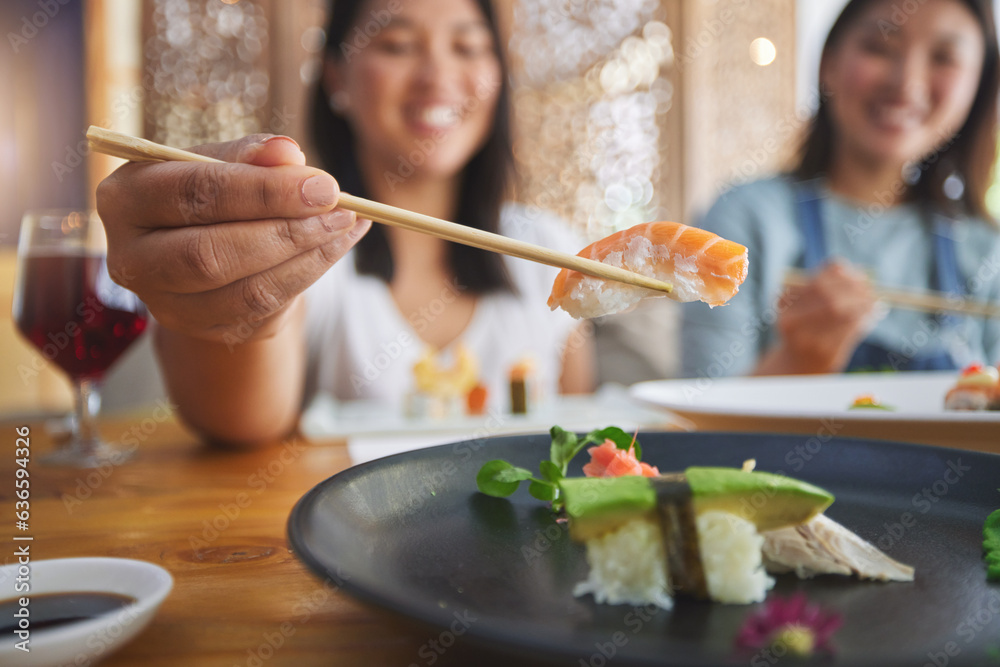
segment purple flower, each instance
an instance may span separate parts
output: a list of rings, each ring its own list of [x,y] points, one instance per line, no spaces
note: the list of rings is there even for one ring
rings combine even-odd
[[[807,656],[818,650],[832,651],[829,641],[835,631],[840,627],[842,620],[840,614],[823,612],[817,604],[809,604],[804,594],[798,593],[787,599],[773,596],[766,602],[764,608],[748,616],[735,639],[738,646],[755,649],[774,648],[799,656]]]

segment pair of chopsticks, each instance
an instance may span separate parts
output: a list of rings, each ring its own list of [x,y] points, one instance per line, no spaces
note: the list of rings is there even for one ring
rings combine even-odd
[[[446,240],[548,265],[577,271],[587,275],[668,293],[674,289],[671,284],[620,268],[502,236],[361,198],[342,192],[338,201],[338,207],[355,212],[362,217],[385,224],[420,232]],[[86,134],[92,150],[133,161],[192,161],[218,163],[223,161],[91,125]]]
[[[875,285],[875,295],[888,305],[898,308],[934,313],[952,313],[989,318],[1000,318],[1000,305],[973,300],[959,299],[942,292],[892,289]],[[788,286],[803,286],[810,282],[811,278],[807,272],[791,268],[785,275],[784,284]]]

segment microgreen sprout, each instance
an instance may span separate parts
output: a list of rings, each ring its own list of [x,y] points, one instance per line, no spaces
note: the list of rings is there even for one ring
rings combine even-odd
[[[530,481],[528,493],[540,500],[553,502],[554,507],[560,504],[558,483],[566,476],[569,464],[579,452],[589,445],[598,445],[608,440],[614,442],[617,448],[624,450],[633,449],[637,460],[641,460],[642,450],[635,436],[630,435],[620,428],[614,426],[592,431],[582,438],[557,426],[552,426],[551,431],[550,459],[542,460],[539,466],[540,477],[536,477],[530,470],[514,466],[503,460],[492,460],[483,465],[476,477],[477,487],[485,494],[497,497],[507,497],[514,493],[522,481]]]

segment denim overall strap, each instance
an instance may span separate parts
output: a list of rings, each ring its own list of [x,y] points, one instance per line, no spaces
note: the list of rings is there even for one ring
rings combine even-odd
[[[958,265],[957,252],[953,234],[954,221],[942,215],[935,215],[933,219],[933,230],[932,237],[934,246],[935,268],[935,289],[948,294],[960,297],[965,295],[961,273]]]
[[[800,183],[798,194],[798,208],[800,223],[800,227],[803,237],[803,268],[809,271],[819,270],[827,260],[828,254],[821,208],[822,199],[816,180]]]

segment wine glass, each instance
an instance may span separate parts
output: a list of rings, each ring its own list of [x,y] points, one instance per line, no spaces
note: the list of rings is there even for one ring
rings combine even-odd
[[[13,305],[13,316],[18,329],[42,354],[65,372],[73,383],[76,418],[68,443],[41,460],[47,463],[84,467],[97,467],[107,462],[118,464],[131,453],[101,440],[95,423],[100,404],[100,384],[107,370],[147,327],[146,308],[135,295],[111,280],[106,266],[106,241],[103,226],[96,212],[85,210],[29,210],[23,216],[17,254],[18,262]]]

